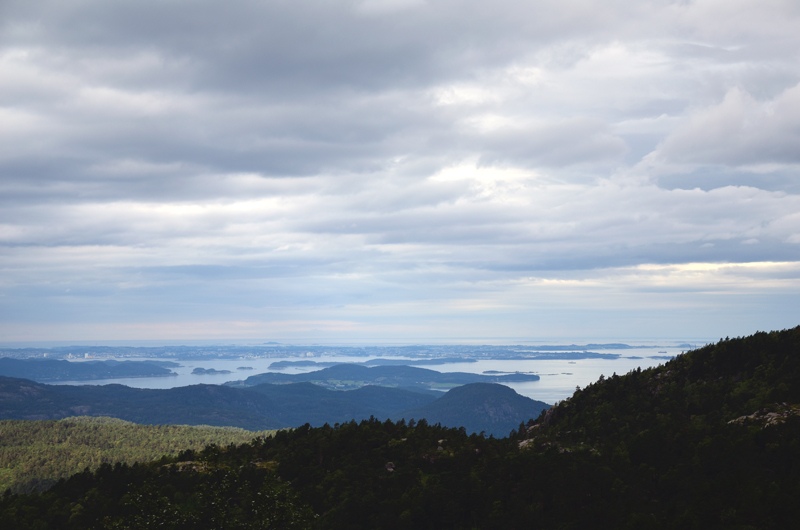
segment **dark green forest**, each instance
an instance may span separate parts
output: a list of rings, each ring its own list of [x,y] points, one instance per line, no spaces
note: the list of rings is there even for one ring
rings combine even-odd
[[[686,353],[660,367],[605,377],[499,439],[467,433],[466,429],[433,425],[424,420],[395,422],[376,419],[313,428],[308,425],[237,446],[211,446],[199,451],[190,450],[146,464],[102,466],[97,470],[80,473],[35,496],[6,493],[0,502],[0,525],[5,528],[146,528],[158,521],[161,528],[318,528],[353,529],[450,528],[635,529],[792,528],[800,518],[800,415],[800,328],[729,339]]]

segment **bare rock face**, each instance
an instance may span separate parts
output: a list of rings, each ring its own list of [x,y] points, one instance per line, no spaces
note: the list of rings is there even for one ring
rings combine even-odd
[[[554,406],[547,410],[541,424],[548,426],[556,423],[564,414],[563,408],[558,406]]]
[[[738,417],[728,422],[730,424],[738,423],[753,424],[760,424],[765,427],[782,423],[791,416],[800,415],[800,405],[789,405],[786,403],[778,403],[768,409],[762,409],[757,411],[752,414]]]

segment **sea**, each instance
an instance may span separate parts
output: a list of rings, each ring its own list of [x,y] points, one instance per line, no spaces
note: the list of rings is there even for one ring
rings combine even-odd
[[[594,350],[599,352],[620,354],[616,359],[530,359],[518,360],[496,359],[479,359],[474,362],[452,363],[423,367],[441,372],[462,372],[492,375],[519,372],[532,373],[540,376],[539,381],[511,383],[505,383],[520,394],[539,401],[552,404],[570,397],[578,386],[582,388],[598,380],[599,376],[623,375],[638,368],[644,369],[660,365],[684,351],[680,347],[661,346],[649,346],[620,350]],[[232,381],[243,380],[252,375],[269,372],[296,374],[322,369],[314,366],[290,366],[279,370],[269,368],[272,363],[283,360],[289,361],[308,360],[323,362],[359,363],[368,360],[364,357],[332,356],[319,355],[312,358],[283,357],[228,359],[179,360],[161,357],[157,359],[137,358],[127,358],[119,360],[173,360],[181,366],[170,368],[178,375],[161,377],[124,378],[86,381],[60,381],[52,384],[90,385],[119,384],[137,388],[164,389],[199,384],[222,384]],[[227,371],[232,373],[192,374],[195,367],[208,370]],[[401,359],[398,357],[381,357],[385,359]]]

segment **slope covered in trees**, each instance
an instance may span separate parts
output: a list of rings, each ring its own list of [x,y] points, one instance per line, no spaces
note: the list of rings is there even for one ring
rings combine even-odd
[[[28,380],[0,377],[0,419],[57,419],[78,415],[114,417],[141,424],[175,424],[231,426],[254,430],[286,428],[310,423],[317,425],[367,418],[371,415],[388,416],[392,413],[433,401],[436,396],[385,387],[373,387],[352,391],[332,391],[309,383],[282,385],[265,385],[243,389],[214,385],[195,385],[164,390],[131,388],[122,385],[78,386],[38,384]]]
[[[296,426],[308,423],[314,426],[321,426],[326,423],[333,424],[365,419],[371,416],[386,418],[403,410],[433,402],[438,397],[427,393],[411,392],[406,390],[371,385],[348,391],[333,391],[311,383],[306,382],[284,385],[263,384],[248,388],[248,390],[268,397],[274,406],[272,416],[287,425]]]
[[[460,528],[560,528],[641,529],[791,528],[800,517],[800,419],[796,407],[800,393],[800,328],[729,340],[687,353],[660,367],[604,378],[522,426],[508,438],[486,438],[439,425],[371,420],[317,428],[306,426],[224,450],[214,447],[135,467],[103,468],[96,473],[79,474],[42,495],[6,496],[0,503],[0,526],[12,528],[114,528],[164,512],[163,528],[203,528],[183,521],[223,504],[229,516],[247,519],[252,501],[241,489],[243,483],[255,484],[270,500],[293,494],[294,515],[275,509],[308,528]]]
[[[235,428],[164,425],[159,426],[139,425],[113,418],[84,416],[67,418],[62,420],[36,421],[0,420],[0,491],[22,492],[47,489],[59,479],[68,477],[87,468],[94,470],[104,463],[123,463],[145,462],[188,449],[201,449],[210,444],[225,446],[249,442],[256,436],[272,436],[276,431],[253,432]]]
[[[254,430],[276,429],[288,426],[270,416],[272,405],[267,397],[250,392],[214,385],[195,385],[164,390],[131,388],[124,385],[82,386],[38,384],[28,380],[0,377],[0,419],[58,419],[78,415],[114,417],[141,424],[175,424],[231,426]]]
[[[548,404],[519,395],[513,389],[499,384],[485,383],[471,383],[453,389],[437,400],[391,416],[393,420],[423,418],[430,424],[440,423],[446,426],[455,427],[463,426],[468,433],[483,432],[487,435],[504,436],[517,427],[521,421],[539,416],[541,412],[549,408]]]
[[[319,426],[369,418],[410,417],[432,414],[436,421],[449,426],[469,425],[488,434],[505,435],[515,425],[547,405],[518,395],[511,388],[483,384],[469,385],[451,390],[460,396],[455,399],[441,392],[414,392],[404,389],[370,385],[347,391],[333,391],[312,383],[266,384],[243,388],[214,385],[195,385],[164,390],[137,389],[119,385],[89,386],[43,385],[24,380],[0,377],[0,419],[56,419],[77,415],[114,417],[141,424],[175,424],[232,426],[253,430],[285,428],[308,424]],[[489,396],[485,388],[494,388],[505,393],[501,403]],[[418,409],[438,399],[445,399],[444,405],[430,409]],[[468,411],[456,405],[461,401],[474,405]]]

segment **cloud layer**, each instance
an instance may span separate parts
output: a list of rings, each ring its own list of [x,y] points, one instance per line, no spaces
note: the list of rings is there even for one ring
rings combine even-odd
[[[426,338],[624,336],[713,337],[797,325],[800,272],[800,8],[792,1],[651,1],[467,2],[408,0],[329,2],[240,1],[236,2],[45,0],[36,2],[7,1],[0,10],[0,340],[241,338],[421,340]]]

